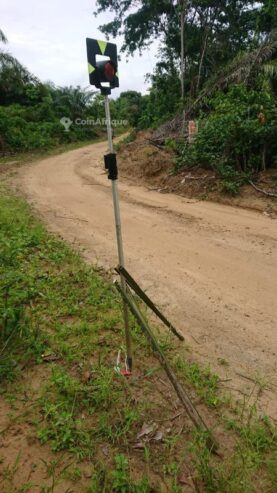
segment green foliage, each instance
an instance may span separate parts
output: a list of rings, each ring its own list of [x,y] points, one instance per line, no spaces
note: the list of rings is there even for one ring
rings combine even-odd
[[[143,110],[144,98],[139,92],[130,90],[121,93],[119,97],[111,103],[111,111],[114,116],[117,120],[128,120],[128,126],[135,128],[137,127]]]
[[[135,483],[130,480],[129,471],[129,466],[128,461],[123,454],[119,454],[115,456],[115,468],[112,472],[112,476],[111,491],[115,493],[150,493],[149,485],[147,479],[143,479],[141,482]]]
[[[215,464],[212,456],[212,451],[207,448],[206,443],[207,433],[196,431],[194,443],[190,446],[190,450],[194,457],[194,462],[200,478],[204,481],[206,491],[210,493],[244,493],[250,491],[275,491],[276,484],[276,475],[274,475],[273,469],[276,464],[276,456],[274,451],[276,446],[276,430],[266,423],[267,418],[262,419],[256,415],[252,416],[247,414],[244,419],[237,418],[235,422],[235,428],[241,438],[235,447],[233,453],[225,463],[221,463]],[[268,474],[272,484],[267,484],[261,472],[264,468],[268,469]],[[272,454],[268,457],[268,450],[272,450]],[[257,481],[257,485],[254,489],[253,481]],[[263,479],[259,486],[259,479]]]
[[[175,151],[177,150],[177,146],[176,141],[172,138],[166,138],[165,141],[164,145],[169,149],[171,149]]]
[[[221,191],[224,193],[235,196],[235,195],[239,194],[240,188],[240,181],[224,180],[222,180],[221,183]]]
[[[57,87],[51,83],[43,84],[9,54],[0,50],[0,153],[4,154],[31,151],[40,149],[47,150],[66,143],[87,141],[106,134],[104,98],[93,91],[79,87]],[[117,100],[111,100],[111,114],[112,120],[124,121],[123,125],[115,124],[116,129],[124,130],[128,127],[136,127],[143,111],[144,99],[140,93],[135,91],[127,91],[122,93]],[[67,117],[70,124],[67,130],[60,120]],[[4,34],[0,38],[0,43],[5,41]]]
[[[115,145],[116,152],[120,150],[122,146],[126,145],[134,141],[135,141],[136,137],[136,131],[134,130],[132,130],[125,138],[120,140],[120,142]]]
[[[95,96],[91,91],[83,90],[79,87],[57,88],[52,85],[44,86],[40,83],[23,85],[24,95],[17,104],[7,104],[0,106],[0,152],[4,153],[11,152],[18,152],[53,148],[60,144],[89,140],[106,134],[104,102],[102,95]],[[131,126],[137,126],[141,115],[143,98],[140,93],[130,91],[122,94],[117,100],[111,100],[111,113],[112,119],[124,122],[119,129],[125,130]],[[68,132],[59,120],[64,117],[69,118],[71,122]]]
[[[46,348],[46,342],[35,327],[31,326],[26,308],[39,296],[40,288],[40,279],[36,277],[36,274],[31,268],[27,275],[22,267],[22,263],[27,266],[33,254],[37,249],[44,236],[44,232],[41,226],[37,224],[31,224],[26,213],[26,206],[10,197],[0,196],[0,293],[0,331],[1,335],[0,346],[1,361],[0,366],[0,380],[13,379],[16,371],[16,359],[18,348],[25,347],[24,361],[29,358],[30,354],[38,356]]]
[[[223,190],[233,193],[237,193],[240,185],[247,179],[249,174],[259,171],[264,168],[275,167],[277,163],[276,157],[277,151],[276,133],[277,129],[277,99],[267,91],[250,89],[243,85],[234,86],[225,94],[220,92],[209,102],[211,109],[209,115],[203,114],[199,121],[199,131],[193,143],[180,146],[177,162],[177,168],[199,166],[215,170],[223,180],[222,185]]]
[[[277,488],[277,452],[276,452],[266,461],[266,465],[268,472],[268,473],[273,485],[275,485]]]
[[[49,425],[39,431],[38,435],[39,441],[43,444],[50,440],[52,444],[52,450],[57,451],[67,449],[71,451],[76,451],[80,440],[82,442],[82,448],[84,448],[86,440],[85,441],[85,436],[78,428],[78,422],[73,419],[71,412],[60,408],[60,406],[48,405],[43,408],[49,421]],[[90,445],[89,441],[87,445],[88,446]]]
[[[126,493],[128,490],[128,462],[124,455],[120,454],[115,457],[116,468],[114,472],[113,473],[113,478],[112,489],[119,492]]]
[[[161,45],[159,53],[162,62],[168,65],[167,75],[164,76],[164,81],[172,72],[172,65],[179,74],[179,67],[181,47],[180,12],[183,4],[185,10],[184,48],[185,68],[185,79],[184,84],[186,94],[194,97],[199,91],[204,82],[210,78],[220,66],[232,59],[241,51],[257,45],[262,42],[271,30],[276,29],[276,2],[272,0],[264,0],[258,3],[251,0],[225,1],[221,0],[215,1],[206,0],[199,2],[191,1],[187,2],[164,0],[160,1],[152,0],[139,0],[135,5],[129,0],[120,1],[108,0],[97,0],[97,13],[108,12],[113,14],[113,18],[107,23],[99,27],[105,35],[114,37],[119,34],[123,34],[124,40],[122,50],[131,55],[137,50],[141,51],[151,43],[154,38],[159,38]],[[181,95],[180,82],[177,75],[177,92],[173,84],[171,96],[167,101],[168,109],[174,104],[176,93],[179,100]]]
[[[154,493],[150,486],[147,478],[144,478],[138,482],[134,481],[130,478],[129,465],[128,461],[124,454],[118,454],[114,456],[115,466],[110,472],[103,464],[98,464],[97,471],[93,476],[90,487],[86,493],[100,493],[100,491],[104,493],[112,492],[113,493]]]
[[[180,85],[178,73],[175,66],[169,62],[167,63],[161,62],[157,64],[153,74],[148,77],[151,83],[151,86],[149,90],[149,95],[144,96],[144,103],[142,109],[142,113],[139,120],[139,128],[147,128],[152,127],[156,128],[157,126],[171,118],[180,108],[179,85]]]
[[[214,374],[207,367],[206,369],[202,368],[195,362],[189,363],[184,359],[179,356],[176,359],[175,364],[181,377],[185,377],[194,387],[199,396],[211,407],[219,407],[223,402],[219,395],[218,390],[218,384],[219,380],[218,376]]]
[[[30,86],[28,85],[25,93],[27,97],[26,103],[4,105],[0,106],[0,150],[3,153],[12,151],[14,152],[41,149],[48,149],[64,143],[92,139],[100,135],[101,130],[98,126],[90,125],[77,125],[75,122],[77,116],[83,120],[87,118],[94,120],[94,110],[91,106],[84,107],[84,103],[82,99],[87,93],[79,88],[75,89],[67,88],[67,98],[64,97],[65,89],[63,92],[63,97],[59,99],[60,93],[60,89],[52,90],[52,95],[45,86],[45,91],[48,92],[47,96],[40,97],[41,92],[36,85]],[[59,120],[64,117],[70,118],[72,123],[68,132],[66,132],[64,127]],[[77,99],[76,101],[69,102],[70,97]],[[76,94],[80,97],[78,101]]]

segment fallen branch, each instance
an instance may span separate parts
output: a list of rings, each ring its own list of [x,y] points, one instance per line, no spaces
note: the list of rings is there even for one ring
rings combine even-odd
[[[258,382],[257,381],[257,380],[241,373],[237,372],[236,373],[237,375],[254,383]]]
[[[258,187],[250,180],[249,179],[249,184],[257,191],[264,194],[264,195],[272,197],[277,197],[277,193],[271,192],[269,192]]]
[[[214,175],[210,176],[209,175],[199,176],[191,176],[189,173],[188,175],[184,175],[186,176],[181,180],[181,183],[185,183],[186,180],[196,180],[215,179],[216,177]]]
[[[151,139],[147,139],[148,143],[149,143],[154,146],[161,150],[165,150],[164,146],[159,144],[155,141]],[[161,140],[160,138],[159,140]]]
[[[76,217],[71,217],[67,216],[59,215],[56,213],[54,214],[56,218],[61,218],[70,220],[74,220],[88,223],[88,220],[83,219]]]
[[[252,382],[256,384],[257,383],[257,379],[252,378],[241,373],[237,372],[236,373],[237,375]],[[271,384],[272,386],[277,388],[277,385],[271,382],[269,382],[268,385],[267,389],[271,390],[270,387]],[[265,388],[266,390],[266,387]]]

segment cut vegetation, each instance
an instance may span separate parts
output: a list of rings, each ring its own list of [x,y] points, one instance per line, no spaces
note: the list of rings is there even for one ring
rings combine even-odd
[[[185,197],[212,201],[261,211],[274,218],[277,214],[277,198],[275,197],[277,189],[277,172],[275,168],[262,171],[255,175],[255,184],[251,179],[251,175],[243,176],[235,172],[235,179],[233,172],[229,167],[226,171],[225,177],[216,170],[208,166],[203,167],[190,160],[187,166],[181,165],[183,147],[177,145],[173,137],[165,139],[164,145],[158,144],[153,139],[153,131],[140,131],[136,135],[132,134],[123,144],[118,146],[120,172],[122,177],[132,185],[134,178],[138,184],[145,186],[150,190],[154,190],[163,193],[174,193]]]

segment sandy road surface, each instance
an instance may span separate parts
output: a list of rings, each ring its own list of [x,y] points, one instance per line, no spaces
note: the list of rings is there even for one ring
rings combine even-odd
[[[193,351],[193,356],[231,380],[230,385],[233,390],[252,383],[237,374],[264,377],[273,384],[271,388],[276,390],[276,379],[277,337],[276,332],[277,308],[277,221],[260,213],[202,201],[190,200],[171,194],[162,194],[119,181],[126,261],[128,269],[184,334]],[[84,247],[86,258],[111,268],[117,264],[117,257],[110,183],[103,172],[102,157],[107,144],[99,143],[20,168],[15,182],[34,206],[45,219],[48,226],[68,240]],[[266,390],[263,394],[263,408],[273,416],[274,412],[273,394]]]

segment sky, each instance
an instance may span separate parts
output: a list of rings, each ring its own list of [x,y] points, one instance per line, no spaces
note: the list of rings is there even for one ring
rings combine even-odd
[[[90,0],[0,0],[0,27],[8,38],[9,43],[7,48],[15,57],[43,82],[52,80],[57,86],[80,85],[84,87],[88,87],[88,79],[86,49],[85,41],[86,37],[104,39],[104,35],[98,30],[98,26],[112,19],[112,14],[106,13],[95,18],[93,14],[96,1]],[[149,84],[144,81],[146,73],[152,72],[156,62],[158,42],[154,41],[149,49],[145,50],[140,57],[138,53],[127,60],[125,55],[121,55],[121,61],[119,62],[120,88],[113,91],[113,97],[118,96],[120,92],[127,90],[136,90],[145,94]],[[117,43],[119,50],[122,44],[122,38],[110,40]]]

